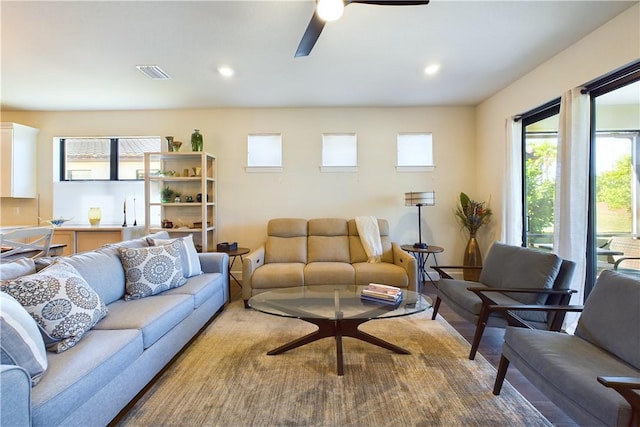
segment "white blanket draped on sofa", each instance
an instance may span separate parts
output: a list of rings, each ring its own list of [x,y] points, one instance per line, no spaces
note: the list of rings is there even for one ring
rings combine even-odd
[[[383,253],[377,218],[372,216],[360,216],[355,218],[356,226],[369,263],[377,263],[381,262],[382,253]]]

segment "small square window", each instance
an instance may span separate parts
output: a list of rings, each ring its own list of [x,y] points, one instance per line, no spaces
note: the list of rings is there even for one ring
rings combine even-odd
[[[347,168],[350,170],[357,167],[357,141],[355,133],[343,134],[331,133],[331,134],[322,134],[322,170],[325,171],[341,170],[336,168]]]
[[[397,167],[398,171],[421,171],[432,170],[434,166],[433,155],[432,133],[400,133],[397,137]]]
[[[282,139],[281,134],[250,134],[248,137],[248,147],[247,168],[282,168]]]

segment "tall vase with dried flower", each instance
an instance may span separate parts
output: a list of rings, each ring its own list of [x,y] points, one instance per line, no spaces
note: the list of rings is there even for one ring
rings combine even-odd
[[[489,222],[492,212],[487,202],[480,202],[470,199],[465,193],[461,192],[459,198],[459,205],[455,212],[456,217],[461,226],[469,231],[469,239],[466,246],[463,259],[463,265],[468,266],[482,266],[482,255],[476,237],[478,229],[483,225]],[[463,279],[477,281],[480,274],[479,270],[469,269],[463,269]]]

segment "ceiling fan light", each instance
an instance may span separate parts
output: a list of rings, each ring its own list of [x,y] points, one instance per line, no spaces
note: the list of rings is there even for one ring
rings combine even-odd
[[[440,64],[436,63],[433,63],[424,68],[424,73],[427,75],[431,76],[437,74],[440,68]]]
[[[320,18],[327,22],[334,21],[338,19],[342,16],[344,9],[344,4],[343,0],[318,0],[317,9],[317,13]]]

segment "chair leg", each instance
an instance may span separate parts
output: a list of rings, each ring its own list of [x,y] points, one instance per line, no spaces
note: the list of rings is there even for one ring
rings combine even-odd
[[[494,395],[499,395],[509,366],[509,360],[502,354],[501,357],[498,368],[496,378],[494,385],[493,392]]]
[[[432,320],[435,320],[438,312],[441,301],[440,297],[436,297],[436,300],[433,306]]]
[[[472,345],[469,356],[469,360],[474,360],[476,354],[486,326],[487,320],[489,315],[489,311],[484,304],[483,304],[478,321],[476,328]]]

